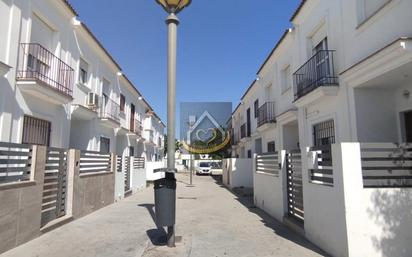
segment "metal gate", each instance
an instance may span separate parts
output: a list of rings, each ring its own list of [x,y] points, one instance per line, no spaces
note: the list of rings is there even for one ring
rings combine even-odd
[[[126,156],[124,158],[124,182],[125,186],[124,188],[125,194],[129,193],[130,189],[131,189],[130,180],[131,177],[130,172],[130,157]]]
[[[303,193],[302,178],[302,168],[301,153],[299,150],[287,152],[287,170],[286,168],[287,176],[287,191],[288,211],[288,215],[302,222],[304,221]]]
[[[52,148],[48,148],[47,152],[44,179],[43,193],[42,200],[42,209],[41,226],[45,225],[49,222],[60,217],[65,215],[66,211],[67,177],[67,151],[63,149]]]

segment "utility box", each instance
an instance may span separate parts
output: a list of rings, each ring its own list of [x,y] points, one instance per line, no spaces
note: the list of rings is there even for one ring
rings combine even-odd
[[[166,178],[160,179],[155,181],[154,184],[155,209],[156,223],[157,227],[174,226],[175,224],[176,202],[176,179],[174,178],[174,174],[166,174]],[[163,169],[154,172],[161,172],[159,171],[168,172]]]

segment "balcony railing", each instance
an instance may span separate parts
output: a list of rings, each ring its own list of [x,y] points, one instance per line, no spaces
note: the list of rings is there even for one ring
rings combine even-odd
[[[276,102],[267,102],[261,106],[258,110],[258,118],[257,116],[258,127],[262,126],[265,124],[272,123],[276,122],[275,103]]]
[[[68,96],[72,96],[73,82],[74,71],[71,67],[45,48],[39,44],[33,43],[20,43],[21,49],[17,73],[17,80],[35,80],[52,88]]]
[[[120,123],[120,116],[119,118],[120,112],[120,105],[116,102],[113,100],[106,97],[101,97],[101,99],[99,102],[99,111],[98,109],[99,118],[104,119],[111,119],[115,121]]]
[[[242,139],[248,137],[247,130],[247,125],[246,123],[242,125],[240,129],[241,140]]]
[[[303,65],[294,73],[294,84],[296,89],[295,96],[295,100],[309,93],[315,89],[322,86],[338,86],[338,78],[335,73],[334,66],[334,50],[320,50]]]
[[[135,119],[132,123],[131,121],[130,127],[130,131],[138,135],[139,136],[141,136],[143,129],[141,122],[139,120]]]

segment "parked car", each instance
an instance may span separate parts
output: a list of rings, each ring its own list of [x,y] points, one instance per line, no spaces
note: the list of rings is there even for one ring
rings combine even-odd
[[[200,175],[205,174],[211,175],[211,169],[212,171],[211,163],[209,162],[200,162],[198,166],[196,168],[196,175]]]

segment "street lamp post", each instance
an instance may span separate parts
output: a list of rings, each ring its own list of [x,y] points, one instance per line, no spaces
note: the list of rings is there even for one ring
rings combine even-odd
[[[176,123],[175,118],[176,103],[175,99],[176,95],[176,67],[177,45],[177,26],[179,25],[179,21],[176,15],[178,13],[190,4],[192,0],[156,0],[158,4],[160,4],[169,15],[166,20],[166,23],[168,27],[168,70],[167,103],[167,144],[168,148],[167,157],[167,166],[168,170],[175,170],[175,127]],[[175,231],[174,226],[168,226],[167,244],[170,248],[175,246]],[[166,179],[174,180],[175,178],[173,173],[166,173]]]
[[[193,161],[192,159],[193,155],[191,151],[189,151],[190,157],[190,186],[194,185],[193,184]],[[192,132],[194,123],[195,123],[194,120],[189,120],[188,124],[189,128],[189,131]]]

